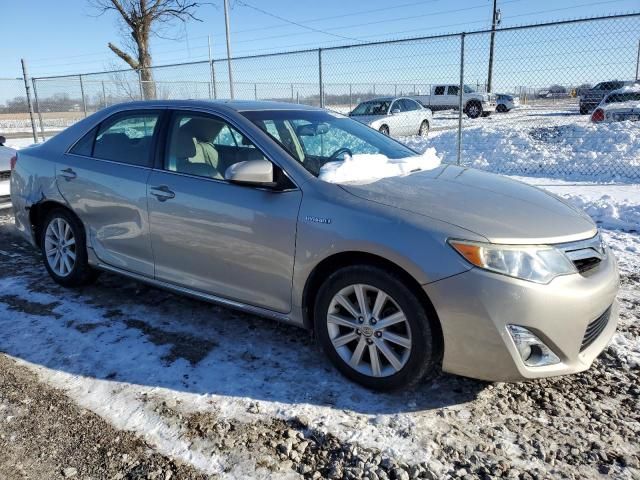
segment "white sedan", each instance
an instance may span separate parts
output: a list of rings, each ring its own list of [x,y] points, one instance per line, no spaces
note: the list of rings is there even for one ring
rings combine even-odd
[[[593,112],[591,116],[591,121],[595,123],[615,121],[640,121],[640,83],[636,83],[613,91],[607,95]]]
[[[387,135],[402,136],[418,135],[427,138],[433,117],[432,111],[424,107],[413,99],[401,97],[382,97],[360,103],[349,115],[353,119],[365,124]]]
[[[4,146],[5,138],[0,135],[0,209],[11,207],[10,194],[10,162],[12,157],[16,154],[16,150]]]

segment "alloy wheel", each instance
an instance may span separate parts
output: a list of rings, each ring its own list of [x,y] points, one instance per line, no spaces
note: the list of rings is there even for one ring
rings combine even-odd
[[[380,289],[369,285],[361,284],[354,284],[341,289],[331,300],[327,314],[327,327],[332,346],[344,362],[359,373],[373,377],[386,377],[396,374],[405,366],[410,357],[412,345],[411,329],[405,314],[392,297]]]
[[[47,262],[52,271],[57,275],[61,277],[66,277],[72,272],[76,262],[76,244],[74,234],[72,228],[66,220],[60,217],[55,217],[48,225],[45,234],[45,253]]]

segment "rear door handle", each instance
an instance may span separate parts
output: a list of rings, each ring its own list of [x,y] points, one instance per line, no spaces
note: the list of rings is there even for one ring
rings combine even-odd
[[[175,198],[175,193],[169,189],[169,187],[165,185],[159,186],[150,188],[150,193],[156,197],[160,201],[164,201]]]
[[[63,176],[66,180],[70,180],[74,179],[78,176],[77,175],[73,170],[71,167],[61,170],[61,176]]]

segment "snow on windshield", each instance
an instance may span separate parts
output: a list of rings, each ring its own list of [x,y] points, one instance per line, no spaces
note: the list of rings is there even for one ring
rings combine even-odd
[[[391,159],[381,154],[363,154],[345,155],[344,160],[326,163],[320,170],[319,179],[331,183],[371,183],[384,178],[409,174],[417,171],[430,170],[439,167],[442,160],[437,156],[435,148],[428,148],[423,154],[399,159]]]

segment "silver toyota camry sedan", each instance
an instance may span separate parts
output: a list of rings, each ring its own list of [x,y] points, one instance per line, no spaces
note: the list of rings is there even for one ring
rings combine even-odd
[[[116,105],[89,116],[43,144],[20,151],[11,175],[11,196],[18,230],[42,252],[44,264],[54,281],[70,288],[93,281],[100,270],[120,274],[172,291],[311,329],[333,364],[348,377],[372,389],[391,389],[409,386],[439,370],[482,379],[514,381],[586,370],[612,337],[619,316],[615,297],[619,284],[616,261],[589,217],[551,194],[501,176],[437,162],[352,119],[317,108],[280,103],[231,101],[154,101]]]

